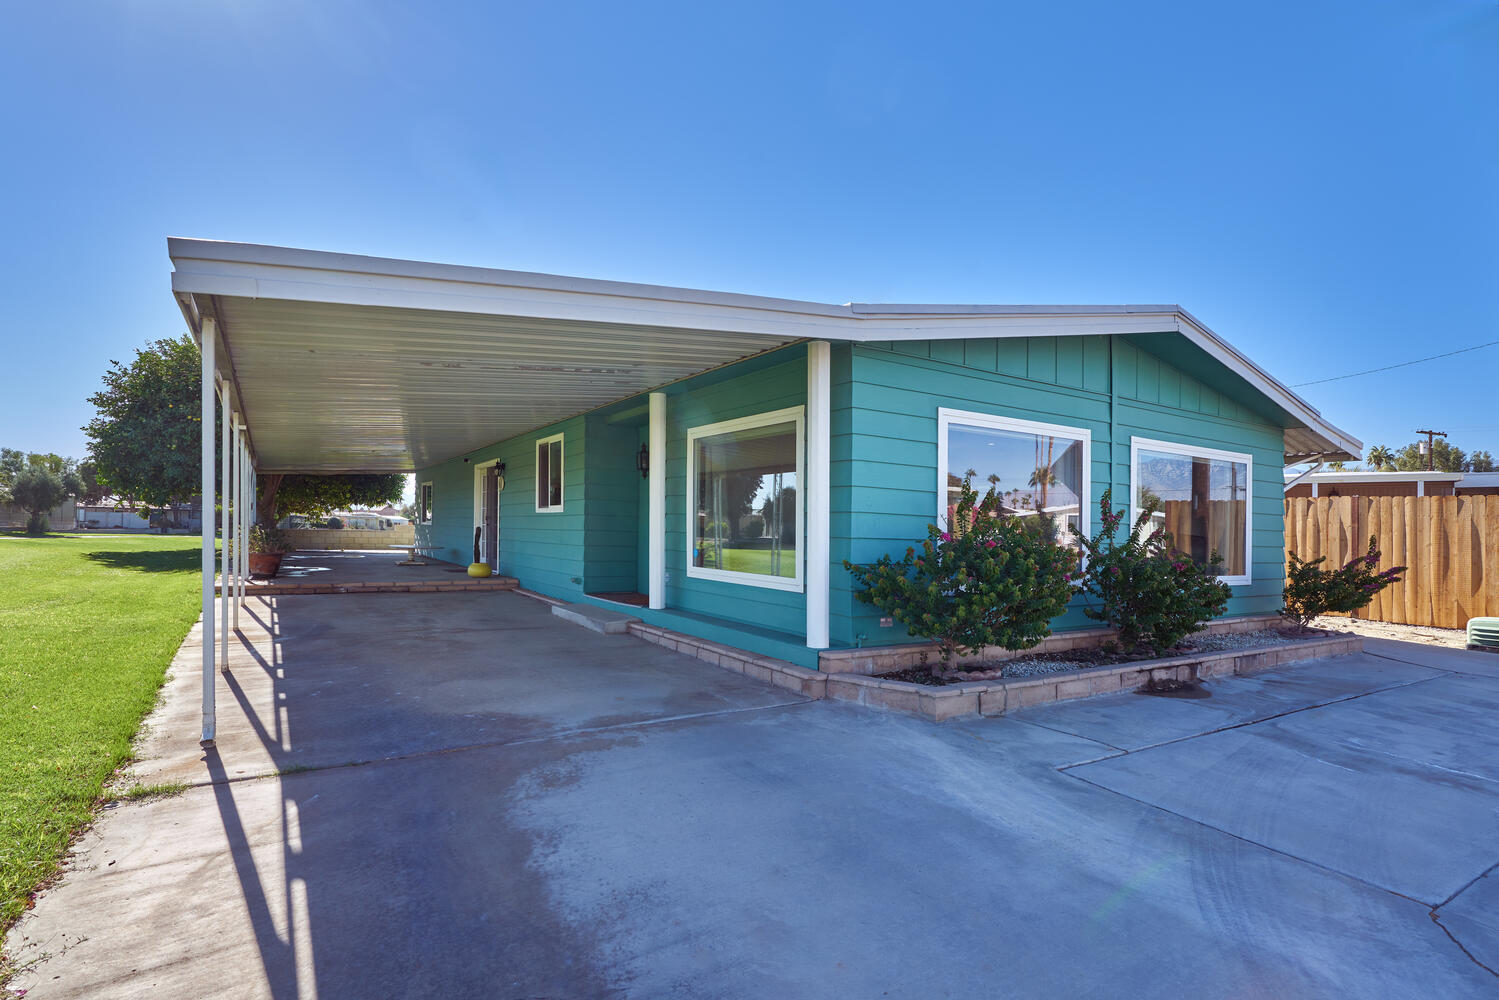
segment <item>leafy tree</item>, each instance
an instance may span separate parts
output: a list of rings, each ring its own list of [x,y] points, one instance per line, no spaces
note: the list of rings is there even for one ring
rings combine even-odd
[[[855,597],[863,603],[874,605],[903,623],[912,635],[936,640],[950,667],[955,656],[995,644],[1010,649],[1031,648],[1050,633],[1049,622],[1064,611],[1072,592],[1070,575],[1077,562],[1076,552],[1055,543],[1047,516],[1019,518],[1001,513],[1001,500],[992,486],[981,501],[971,486],[972,470],[961,483],[961,496],[948,531],[931,524],[919,550],[911,546],[898,561],[886,553],[873,564],[857,565],[845,560],[844,566],[861,586]]]
[[[1435,471],[1446,472],[1461,472],[1470,471],[1468,459],[1464,451],[1441,438],[1437,438],[1433,440],[1432,455],[1432,464]],[[1394,468],[1398,471],[1423,471],[1427,469],[1427,457],[1420,453],[1418,443],[1410,443],[1394,454]]]
[[[1480,450],[1472,452],[1469,456],[1469,471],[1476,472],[1491,472],[1496,471],[1494,459],[1488,450]]]
[[[201,473],[201,357],[196,343],[187,335],[153,342],[139,350],[128,365],[113,360],[103,378],[104,388],[89,399],[99,413],[84,429],[90,440],[90,454],[98,488],[150,507],[161,507],[199,495]],[[315,516],[354,505],[376,505],[400,500],[406,477],[397,475],[258,476],[260,523],[273,526],[280,511]],[[216,409],[214,434],[220,434]],[[214,483],[223,481],[216,470]]]
[[[47,472],[59,479],[67,497],[76,497],[80,502],[93,503],[101,495],[95,479],[92,462],[83,463],[52,453],[27,453],[16,449],[0,448],[0,502],[11,502],[13,485],[22,473],[35,469]]]
[[[1388,446],[1378,445],[1373,447],[1368,451],[1366,459],[1371,469],[1378,471],[1394,471],[1394,457]]]
[[[96,467],[98,483],[116,495],[153,507],[162,507],[197,495],[200,487],[201,418],[199,414],[201,367],[199,348],[187,334],[175,339],[161,339],[137,351],[135,359],[127,365],[113,360],[103,378],[104,388],[89,398],[99,413],[83,430],[90,439],[90,455]]]
[[[1339,472],[1345,471],[1347,466],[1344,461],[1339,460],[1328,463],[1328,467],[1330,471]]]
[[[272,526],[283,517],[293,514],[302,514],[311,517],[323,517],[336,510],[344,510],[356,506],[379,506],[400,501],[406,484],[407,475],[398,473],[325,476],[291,474],[259,476],[258,514],[261,525]]]
[[[29,466],[17,474],[9,489],[14,502],[28,512],[27,534],[41,535],[48,529],[46,514],[65,500],[69,494],[62,478],[43,465]]]

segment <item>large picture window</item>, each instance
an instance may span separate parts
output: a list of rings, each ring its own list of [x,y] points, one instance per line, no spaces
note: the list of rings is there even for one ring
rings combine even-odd
[[[1217,551],[1223,562],[1220,580],[1235,585],[1251,583],[1252,463],[1250,455],[1138,438],[1131,439],[1132,524],[1150,497],[1160,501],[1154,520],[1172,534],[1174,546],[1200,564],[1206,565],[1212,552]]]
[[[688,470],[687,538],[690,549],[687,570],[689,576],[787,590],[802,589],[802,485],[804,481],[803,407],[796,407],[745,418],[692,428],[688,432]]]
[[[564,436],[560,434],[536,441],[536,512],[551,512],[563,510],[564,477]]]
[[[1078,545],[1069,528],[1089,531],[1091,436],[1087,429],[939,408],[938,517],[944,527],[950,526],[966,471],[974,471],[972,486],[982,496],[992,486],[999,498],[1002,512],[1020,517],[1049,517],[1054,540],[1075,549]]]

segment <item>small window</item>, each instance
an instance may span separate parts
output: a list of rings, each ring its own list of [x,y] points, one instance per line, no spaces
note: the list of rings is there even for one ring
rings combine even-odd
[[[688,472],[687,536],[689,540],[688,576],[769,588],[801,591],[801,485],[804,481],[803,408],[795,407],[759,415],[692,428],[688,432]]]
[[[942,408],[939,412],[939,522],[945,527],[951,524],[965,474],[973,470],[972,487],[982,497],[992,486],[1004,513],[1021,518],[1049,517],[1053,539],[1064,546],[1079,548],[1069,528],[1076,528],[1086,534],[1089,529],[1090,453],[1091,433],[1084,429]]]
[[[1201,565],[1206,565],[1214,551],[1223,561],[1219,579],[1234,586],[1251,583],[1252,460],[1250,455],[1133,437],[1131,446],[1132,522],[1138,518],[1148,499],[1156,500],[1158,508],[1152,519],[1171,534],[1175,547]]]
[[[428,523],[432,521],[433,505],[433,486],[431,482],[421,483],[419,489],[418,520],[422,523]]]
[[[563,434],[536,441],[536,512],[562,511],[563,505],[564,461]]]

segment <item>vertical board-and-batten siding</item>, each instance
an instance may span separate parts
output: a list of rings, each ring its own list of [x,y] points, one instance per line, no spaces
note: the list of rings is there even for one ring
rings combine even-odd
[[[869,563],[885,552],[897,554],[923,537],[936,515],[937,410],[944,407],[1077,427],[1092,432],[1090,527],[1096,531],[1098,499],[1111,484],[1115,508],[1128,508],[1130,437],[1137,436],[1250,453],[1254,460],[1254,504],[1253,583],[1234,589],[1229,615],[1277,610],[1283,574],[1280,535],[1282,431],[1121,337],[1085,336],[879,343],[853,346],[846,368],[834,368],[834,557]],[[834,641],[865,645],[904,641],[904,629],[879,627],[879,612],[854,600],[851,577],[840,569],[833,576],[832,612]],[[1075,603],[1053,628],[1079,628],[1093,624]]]

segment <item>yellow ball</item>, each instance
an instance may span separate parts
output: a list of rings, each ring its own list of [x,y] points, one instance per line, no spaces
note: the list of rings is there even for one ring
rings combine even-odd
[[[488,564],[480,562],[470,563],[467,569],[468,575],[475,578],[486,578],[491,576],[491,569]]]

